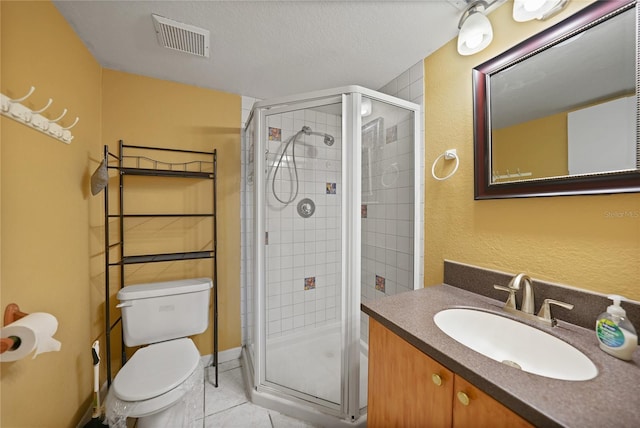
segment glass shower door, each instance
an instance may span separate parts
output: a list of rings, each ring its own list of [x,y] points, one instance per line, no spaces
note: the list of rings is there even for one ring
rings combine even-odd
[[[360,92],[356,86],[353,91],[324,91],[299,97],[287,97],[256,106],[252,124],[255,152],[249,158],[254,161],[253,190],[253,258],[246,258],[252,264],[254,293],[247,293],[247,302],[254,300],[254,312],[247,311],[247,322],[252,324],[253,335],[247,334],[248,356],[255,361],[252,366],[255,397],[268,400],[275,406],[286,405],[291,412],[302,412],[312,419],[319,415],[357,422],[366,411],[367,393],[367,345],[368,319],[360,312],[360,302],[417,288],[421,243],[420,217],[421,157],[417,153],[419,105],[368,90]]]
[[[264,198],[266,208],[264,228],[265,272],[264,298],[266,303],[264,341],[264,384],[305,400],[338,410],[342,401],[344,372],[342,354],[342,283],[341,264],[342,256],[341,205],[342,183],[342,115],[340,101],[328,104],[320,102],[309,102],[293,107],[273,108],[266,112],[262,124],[266,136]]]
[[[416,161],[416,111],[378,100],[362,97],[363,114],[361,120],[361,247],[361,297],[362,301],[373,300],[415,289],[416,245],[421,245],[416,229],[416,188],[421,188],[416,183],[419,176],[419,165]],[[368,316],[361,312],[360,335],[362,351],[360,369],[360,410],[367,405],[367,380]]]

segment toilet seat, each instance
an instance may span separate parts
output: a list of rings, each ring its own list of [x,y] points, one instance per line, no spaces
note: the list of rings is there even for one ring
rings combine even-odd
[[[188,391],[183,388],[176,388],[162,395],[148,400],[133,402],[120,401],[121,404],[124,405],[123,410],[121,408],[120,412],[126,414],[127,417],[136,418],[143,418],[165,410],[171,407],[184,397]]]
[[[158,401],[172,403],[183,395],[184,391],[172,391],[186,380],[198,366],[200,355],[193,341],[188,338],[180,338],[147,346],[136,351],[132,357],[122,368],[113,381],[112,388],[115,396],[121,400],[134,402],[148,400],[158,397]]]

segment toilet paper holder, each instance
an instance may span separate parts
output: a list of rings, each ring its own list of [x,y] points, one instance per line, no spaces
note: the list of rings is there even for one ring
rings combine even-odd
[[[20,311],[18,304],[12,303],[7,305],[4,315],[4,326],[6,326],[28,315],[29,314]],[[6,338],[0,338],[0,353],[3,353],[9,350],[17,348],[20,344],[20,339],[16,337],[10,337]]]

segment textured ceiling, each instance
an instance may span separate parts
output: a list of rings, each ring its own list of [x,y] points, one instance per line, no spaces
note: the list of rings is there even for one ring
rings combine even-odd
[[[107,68],[259,98],[269,98],[353,84],[378,89],[456,36],[460,10],[454,6],[465,0],[374,1],[92,1],[54,1],[55,5],[101,65]],[[207,29],[211,32],[211,57],[203,58],[164,48],[158,44],[150,14],[156,14],[184,23]]]

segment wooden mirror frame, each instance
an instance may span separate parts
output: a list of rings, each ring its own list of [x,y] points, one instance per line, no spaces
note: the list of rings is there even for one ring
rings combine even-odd
[[[472,69],[473,89],[474,127],[475,200],[489,199],[573,195],[640,192],[640,144],[637,151],[637,170],[628,171],[538,179],[495,184],[490,179],[491,134],[489,104],[487,100],[490,76],[495,73],[541,52],[614,16],[636,7],[637,0],[599,0],[564,20],[520,43],[494,58]],[[638,99],[640,80],[638,69],[639,53],[636,47],[636,100]],[[640,138],[640,108],[638,108],[636,124],[637,134]],[[636,34],[636,46],[639,38]]]

